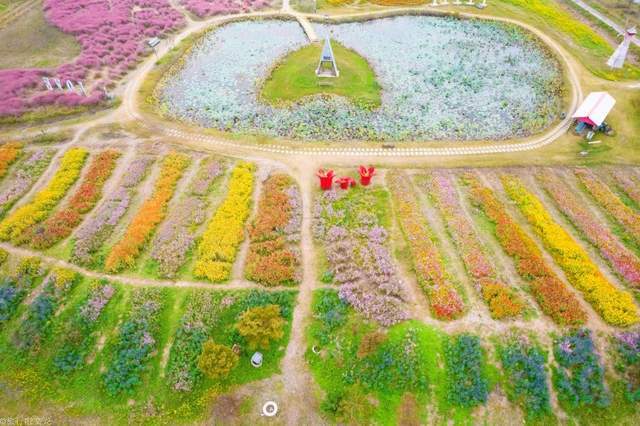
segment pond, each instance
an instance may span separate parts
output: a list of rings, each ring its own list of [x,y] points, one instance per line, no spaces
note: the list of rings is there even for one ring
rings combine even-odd
[[[382,105],[374,110],[363,109],[338,96],[314,96],[285,107],[270,106],[260,101],[261,84],[281,58],[309,43],[297,22],[273,20],[236,22],[207,33],[190,52],[179,69],[164,82],[159,100],[170,116],[206,127],[244,133],[253,133],[307,140],[479,140],[524,137],[541,131],[555,121],[562,108],[562,73],[558,61],[532,36],[513,25],[496,22],[425,16],[404,16],[333,25],[313,24],[320,38],[328,35],[364,57],[370,64],[382,89]]]

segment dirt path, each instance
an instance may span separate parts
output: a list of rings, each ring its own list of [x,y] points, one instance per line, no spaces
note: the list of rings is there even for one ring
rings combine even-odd
[[[581,0],[570,0],[575,4],[609,27],[615,31],[619,34],[623,34],[625,32],[625,28],[618,24],[608,17],[601,13],[599,11],[588,4]],[[637,38],[633,38],[631,42],[640,47],[640,42]]]
[[[298,174],[298,182],[301,193],[302,203],[301,244],[303,278],[299,290],[296,307],[293,314],[291,338],[281,365],[287,400],[286,424],[293,426],[304,424],[324,424],[319,415],[318,403],[313,391],[317,387],[308,369],[304,355],[306,351],[306,329],[312,314],[312,302],[313,292],[316,287],[316,261],[312,233],[312,208],[313,204],[311,183],[314,178],[311,170],[306,170]]]
[[[292,290],[292,287],[279,286],[273,287],[266,287],[246,281],[240,280],[233,280],[227,283],[221,284],[213,284],[209,282],[199,281],[191,281],[151,279],[119,275],[108,274],[86,269],[55,257],[45,255],[41,252],[25,248],[15,247],[7,243],[0,243],[0,247],[4,249],[11,254],[23,257],[37,257],[44,263],[50,266],[55,266],[70,269],[90,278],[105,279],[117,282],[126,285],[137,287],[141,286],[162,287],[189,288],[203,288],[220,291],[244,289],[259,289],[272,292]]]

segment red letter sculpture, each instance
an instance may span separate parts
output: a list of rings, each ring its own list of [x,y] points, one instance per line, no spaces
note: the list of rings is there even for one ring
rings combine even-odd
[[[359,166],[360,181],[361,185],[366,186],[370,184],[371,180],[375,173],[375,169],[372,165],[367,168],[363,166]]]
[[[341,177],[336,181],[340,186],[341,189],[345,190],[356,185],[356,181],[353,178],[349,177]]]
[[[317,173],[316,173],[318,177],[320,180],[320,186],[322,190],[330,190],[332,187],[333,182],[334,174],[333,170],[329,170],[325,171],[324,169],[319,169]]]

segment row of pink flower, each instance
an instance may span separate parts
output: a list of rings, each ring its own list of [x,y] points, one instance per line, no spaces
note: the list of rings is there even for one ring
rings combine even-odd
[[[0,194],[0,216],[10,209],[13,204],[23,196],[35,183],[47,167],[53,157],[54,151],[49,149],[38,149],[30,154],[16,166],[15,171],[7,179],[7,183]]]
[[[476,280],[487,278],[495,278],[495,270],[483,252],[479,241],[471,224],[464,214],[452,178],[441,171],[436,171],[426,177],[427,183],[422,188],[428,192],[443,216],[448,229],[454,240],[469,273]]]
[[[87,266],[93,266],[94,258],[96,253],[111,234],[113,230],[127,211],[135,194],[135,187],[143,178],[152,161],[152,157],[142,156],[133,160],[129,166],[126,173],[122,178],[117,188],[110,193],[105,201],[98,209],[93,216],[89,218],[83,223],[74,236],[74,246],[72,252],[71,261],[77,264]]]
[[[454,284],[454,280],[450,275],[445,265],[444,256],[435,240],[433,232],[425,217],[409,176],[405,172],[395,171],[386,175],[387,184],[392,196],[399,224],[407,243],[418,282],[427,296],[432,313],[435,318],[442,320],[454,320],[465,314],[465,303]]]
[[[640,207],[640,176],[634,175],[631,170],[624,168],[626,169],[614,169],[611,173],[614,179],[617,186],[627,195]]]
[[[378,224],[375,214],[358,211],[358,198],[365,194],[351,195],[349,201],[340,208],[336,208],[334,203],[347,196],[346,192],[337,193],[333,190],[323,192],[318,198],[314,211],[314,235],[323,243],[333,283],[340,285],[339,297],[351,305],[364,316],[374,320],[384,326],[389,326],[409,318],[405,303],[405,295],[399,275],[388,245],[388,232]],[[350,214],[356,218],[349,228],[332,223],[341,222],[346,216],[346,210],[350,210]]]
[[[44,0],[44,10],[47,21],[64,32],[73,35],[81,46],[81,53],[74,62],[65,64],[55,69],[20,69],[0,70],[0,116],[18,115],[31,108],[54,105],[71,107],[98,103],[102,98],[102,92],[96,89],[87,97],[56,90],[52,92],[45,91],[41,78],[45,76],[75,81],[91,78],[93,72],[97,72],[96,77],[102,79],[92,86],[99,88],[108,85],[113,81],[119,79],[132,69],[146,52],[145,43],[149,38],[161,36],[183,25],[185,19],[179,12],[172,8],[168,0],[129,0],[107,1],[85,0]],[[84,84],[89,90],[90,83]]]
[[[218,161],[211,159],[206,159],[201,163],[199,171],[190,185],[191,194],[182,200],[172,209],[167,218],[162,224],[153,240],[151,256],[157,263],[160,276],[167,278],[174,278],[180,267],[184,264],[187,254],[192,247],[195,240],[194,230],[206,220],[207,204],[206,196],[211,188],[214,180],[222,174],[223,170]]]
[[[187,10],[201,18],[210,16],[248,12],[267,7],[271,4],[271,0],[181,0],[181,3]]]
[[[573,223],[594,246],[598,248],[603,256],[626,281],[634,286],[640,286],[640,260],[623,245],[612,233],[575,195],[566,185],[559,176],[549,169],[535,175],[558,207]]]
[[[592,197],[603,209],[608,214],[617,222],[624,227],[624,232],[636,241],[640,245],[640,215],[622,202],[615,193],[613,193],[607,185],[589,169],[583,168],[575,169],[575,174],[580,182]]]
[[[470,220],[466,215],[454,183],[454,178],[445,171],[436,171],[427,175],[426,180],[426,185],[422,185],[422,189],[427,191],[432,200],[443,216],[447,230],[452,238],[469,274],[473,277],[474,286],[489,308],[492,318],[499,319],[514,317],[520,315],[524,308],[524,302],[512,288],[497,279],[496,271],[484,252],[479,239]]]

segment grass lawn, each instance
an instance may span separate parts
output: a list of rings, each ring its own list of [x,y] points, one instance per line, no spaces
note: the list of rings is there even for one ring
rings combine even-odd
[[[263,85],[261,96],[264,101],[275,105],[295,102],[307,96],[321,94],[332,94],[345,97],[355,104],[364,108],[377,108],[381,102],[380,94],[381,89],[376,81],[374,73],[367,61],[354,51],[346,48],[333,40],[332,45],[340,74],[338,78],[327,78],[319,79],[315,74],[323,43],[315,43],[304,47],[286,56],[278,65]]]
[[[12,22],[6,27],[0,29],[0,69],[17,68],[50,68],[68,62],[79,55],[81,49],[73,36],[64,33],[46,22],[42,8],[42,4],[39,2],[18,19]]]

